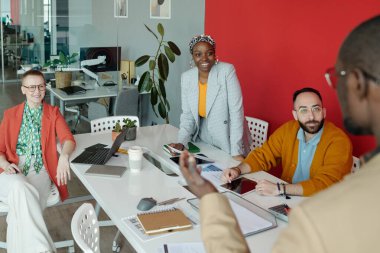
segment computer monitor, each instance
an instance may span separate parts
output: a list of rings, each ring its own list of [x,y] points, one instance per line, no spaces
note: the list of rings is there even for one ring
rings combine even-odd
[[[106,63],[104,64],[100,64],[93,66],[88,66],[87,68],[94,72],[118,71],[120,70],[121,47],[81,47],[80,50],[80,61],[86,60],[97,59],[99,55],[100,56],[106,56]]]

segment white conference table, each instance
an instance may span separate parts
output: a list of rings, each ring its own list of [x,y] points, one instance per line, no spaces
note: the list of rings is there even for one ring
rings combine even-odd
[[[61,90],[57,88],[53,88],[49,85],[47,85],[47,89],[50,93],[50,103],[55,106],[55,98],[59,99],[59,104],[61,114],[64,115],[66,103],[77,104],[87,102],[101,98],[116,97],[118,93],[118,85],[112,86],[99,86],[94,84],[92,85],[80,86],[87,89],[85,93],[80,94],[68,95]]]
[[[166,243],[201,242],[200,226],[196,226],[190,230],[177,232],[144,242],[121,220],[126,217],[136,215],[139,211],[136,207],[142,197],[154,197],[158,202],[177,197],[194,198],[194,195],[181,186],[185,182],[182,176],[176,177],[169,177],[143,157],[143,168],[141,172],[132,174],[128,168],[121,178],[115,178],[99,176],[90,176],[83,174],[91,165],[81,164],[71,164],[71,168],[100,205],[137,252],[154,253]],[[162,148],[162,145],[176,141],[178,129],[170,125],[155,125],[157,126],[142,127],[138,128],[136,140],[122,143],[123,148],[138,145],[147,148],[156,155],[156,159],[170,167],[176,174],[181,175],[178,167],[169,157]],[[270,251],[280,232],[287,224],[281,220],[277,220],[278,227],[246,238],[251,251],[265,253]],[[77,147],[71,158],[73,159],[82,152],[84,148],[97,143],[111,144],[111,133],[106,134],[80,134],[75,136]],[[286,200],[282,197],[264,197],[252,192],[243,197],[264,208],[286,202],[291,208],[298,204],[303,198],[294,196],[290,200]],[[220,150],[203,143],[196,143],[203,153],[226,167],[229,167],[237,163],[228,155]],[[264,178],[274,182],[282,181],[265,172],[258,172],[247,175],[247,177],[258,179]],[[128,156],[119,153],[117,157],[112,157],[107,164],[114,165],[127,164]],[[196,211],[184,200],[177,203],[181,208],[197,215]]]

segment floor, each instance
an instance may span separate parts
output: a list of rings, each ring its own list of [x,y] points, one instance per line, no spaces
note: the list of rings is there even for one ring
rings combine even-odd
[[[71,218],[76,209],[84,202],[82,201],[73,203],[60,205],[52,207],[46,209],[44,214],[46,222],[53,240],[66,240],[67,238],[71,238],[71,227],[70,229]],[[25,99],[21,92],[19,83],[0,84],[0,120],[2,119],[4,110],[20,103]],[[111,252],[112,241],[117,231],[116,227],[112,226],[113,227],[104,227],[100,228],[100,246],[101,252]],[[68,186],[71,198],[89,196],[89,194],[85,188],[74,175]],[[77,134],[81,133],[90,132],[90,125],[87,121],[81,120],[75,130]],[[6,216],[0,216],[0,240],[5,242],[6,234]],[[126,239],[121,235],[121,252],[135,252]],[[74,121],[70,121],[68,125],[72,128],[75,126]],[[106,214],[102,213],[100,219],[107,219]],[[46,94],[46,102],[49,102],[49,94]],[[0,248],[0,253],[6,253],[6,251]],[[81,252],[79,248],[76,245],[76,252]],[[60,253],[67,252],[63,249],[58,251]],[[86,202],[95,203],[94,199]],[[75,116],[73,115],[65,115],[68,116]]]

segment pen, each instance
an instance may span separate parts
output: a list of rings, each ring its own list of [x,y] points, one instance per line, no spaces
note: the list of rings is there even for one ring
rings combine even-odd
[[[195,154],[192,155],[195,157],[195,158],[210,162],[215,162],[215,161],[209,158]],[[170,149],[174,152],[182,154],[181,153],[184,151],[179,150],[168,145],[169,149]]]
[[[174,198],[164,201],[163,201],[157,204],[158,205],[164,205],[173,204],[173,203],[186,199],[183,197],[184,198],[180,198],[176,197],[178,198]]]

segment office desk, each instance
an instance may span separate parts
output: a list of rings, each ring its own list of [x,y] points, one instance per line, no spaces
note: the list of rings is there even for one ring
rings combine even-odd
[[[68,95],[61,90],[57,88],[53,88],[49,85],[47,85],[47,89],[50,93],[50,100],[52,105],[55,105],[55,98],[59,99],[59,104],[61,114],[64,115],[65,107],[66,103],[77,104],[92,101],[101,98],[116,97],[118,93],[118,86],[110,86],[106,87],[104,86],[96,87],[92,87],[96,85],[89,87],[83,87],[88,90],[82,94],[72,95]]]
[[[141,172],[135,174],[127,170],[121,178],[114,178],[83,175],[90,165],[80,164],[71,164],[71,168],[122,233],[136,250],[138,252],[144,252],[148,253],[155,252],[165,243],[196,242],[201,242],[200,225],[192,229],[171,234],[155,239],[143,242],[122,222],[122,218],[135,215],[139,212],[136,207],[141,197],[154,197],[158,202],[176,197],[194,198],[192,194],[179,185],[185,181],[182,177],[171,177],[166,175],[143,158],[143,168]],[[123,146],[139,145],[147,148],[156,155],[159,162],[164,163],[180,176],[180,172],[177,165],[169,159],[161,145],[176,141],[178,129],[170,125],[157,125],[159,126],[140,127],[137,131],[137,137],[135,141],[124,142]],[[281,230],[286,227],[286,223],[278,220],[278,227],[246,238],[252,252],[266,253],[270,251]],[[82,152],[85,147],[98,143],[111,144],[111,133],[107,134],[86,134],[74,135],[78,146],[72,156],[73,159]],[[244,196],[248,199],[262,205],[272,205],[286,202],[292,207],[301,201],[302,197],[293,197],[289,201],[281,197],[267,197],[259,196],[254,192]],[[203,143],[197,143],[203,153],[228,167],[237,163],[222,151]],[[112,157],[107,164],[115,165],[126,164],[128,160],[126,155],[120,155],[116,157]],[[249,174],[249,177],[264,178],[275,182],[280,180],[264,172]],[[181,208],[195,212],[186,201],[182,200],[179,204]]]

